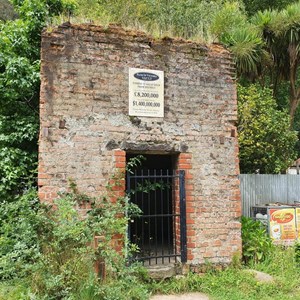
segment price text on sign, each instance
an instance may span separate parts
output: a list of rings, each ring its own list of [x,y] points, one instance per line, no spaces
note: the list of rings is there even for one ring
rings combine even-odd
[[[164,71],[133,68],[129,68],[129,116],[164,117]]]

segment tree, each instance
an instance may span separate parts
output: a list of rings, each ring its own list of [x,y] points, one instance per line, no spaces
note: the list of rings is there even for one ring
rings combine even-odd
[[[299,75],[300,51],[299,53],[300,33],[300,2],[290,5],[280,12],[274,11],[270,12],[266,11],[258,13],[253,19],[253,23],[261,30],[262,36],[265,42],[265,48],[272,59],[272,63],[268,66],[272,76],[271,76],[275,96],[280,81],[288,81],[290,86],[289,105],[289,109],[291,120],[291,124],[293,124],[295,114],[300,102],[300,86],[298,81]]]
[[[69,10],[74,6],[73,2],[65,0],[14,0],[13,2],[15,11],[19,14],[19,18],[14,20],[0,21],[0,130],[0,195],[1,201],[7,200],[23,192],[35,179],[35,175],[37,163],[37,143],[39,123],[38,104],[39,106],[39,88],[40,84],[39,75],[40,44],[41,36],[41,32],[47,21],[54,15],[65,10]]]
[[[223,9],[217,14],[212,27],[214,33],[219,37],[220,41],[228,47],[232,52],[236,60],[239,77],[246,77],[253,82],[259,82],[263,85],[268,81],[273,90],[275,96],[277,95],[278,87],[281,82],[288,81],[290,88],[289,102],[288,105],[292,126],[295,114],[300,102],[300,86],[298,82],[300,54],[299,50],[300,36],[300,1],[288,6],[284,9],[280,11],[274,10],[267,10],[262,12],[258,12],[250,19],[242,19],[243,13],[239,6],[233,4],[225,5]],[[232,26],[228,27],[228,17],[229,15]]]
[[[238,76],[245,74],[257,74],[257,67],[260,63],[262,59],[262,48],[263,42],[259,30],[252,25],[248,20],[241,6],[238,2],[234,2],[230,3],[225,3],[221,10],[216,15],[211,26],[211,31],[218,39],[222,43],[230,50],[233,55],[236,65]]]
[[[278,111],[276,102],[272,95],[272,91],[267,88],[262,88],[258,85],[251,85],[248,87],[243,87],[239,84],[238,89],[238,110],[239,118],[238,125],[240,152],[240,168],[242,173],[253,173],[257,172],[264,173],[280,173],[285,171],[296,158],[295,145],[297,141],[297,137],[296,133],[290,129],[289,116],[286,111]]]
[[[285,8],[285,7],[293,2],[296,2],[297,0],[249,0],[243,0],[244,5],[248,16],[251,16],[255,14],[259,11],[269,10],[274,9],[272,10],[276,9],[280,10]]]
[[[0,25],[1,36],[0,37],[0,88],[1,92],[0,107],[0,195],[2,199],[12,196],[21,192],[25,187],[28,182],[29,178],[33,178],[33,173],[36,167],[37,155],[38,110],[39,78],[39,72],[38,49],[31,47],[27,35],[28,25],[22,20],[14,20]]]

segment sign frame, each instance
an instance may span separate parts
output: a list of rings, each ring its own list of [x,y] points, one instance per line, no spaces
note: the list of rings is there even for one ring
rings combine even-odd
[[[156,70],[135,68],[129,68],[129,116],[152,117],[164,117],[164,72],[160,70]]]
[[[274,208],[274,207],[269,209],[269,233],[272,240],[276,243],[284,242],[285,243],[290,243],[296,240],[297,236],[296,217],[296,212],[295,208],[291,207],[287,207],[281,208],[282,207]]]

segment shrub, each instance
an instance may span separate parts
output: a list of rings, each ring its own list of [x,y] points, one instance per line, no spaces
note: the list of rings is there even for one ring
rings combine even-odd
[[[127,257],[130,257],[131,251],[138,251],[137,247],[128,242],[126,233],[129,217],[142,213],[136,205],[130,204],[128,196],[116,198],[114,190],[116,186],[120,185],[120,179],[124,179],[124,174],[119,173],[112,177],[110,181],[113,185],[107,184],[107,193],[99,199],[92,198],[79,192],[74,182],[70,181],[70,192],[63,194],[51,204],[40,204],[35,190],[30,190],[13,202],[0,206],[1,219],[0,260],[0,278],[6,280],[5,285],[8,289],[15,286],[15,282],[30,283],[30,287],[25,294],[22,283],[22,299],[45,299],[49,300],[70,299],[104,299],[108,300],[147,299],[148,295],[148,290],[143,282],[146,275],[145,270],[138,264],[128,264]],[[99,262],[104,262],[106,278],[98,278],[94,265]],[[138,158],[128,168],[132,168],[140,163]],[[13,288],[12,293],[19,292]]]
[[[264,260],[265,260],[268,255],[274,250],[274,246],[271,239],[268,235],[265,227],[261,222],[250,219],[252,218],[242,217],[242,247],[243,252],[242,256],[245,263],[253,262],[255,264]]]
[[[13,202],[3,201],[0,206],[0,278],[1,280],[25,277],[31,272],[32,265],[39,255],[38,231],[39,225],[38,213],[40,206],[38,198],[35,189],[30,189],[21,196],[16,196]]]
[[[297,241],[294,246],[295,252],[295,260],[298,265],[300,264],[300,242],[298,241]]]
[[[126,197],[122,197],[112,203],[110,193],[99,200],[91,198],[78,192],[75,185],[73,184],[71,193],[64,194],[61,198],[56,200],[53,206],[44,206],[40,214],[42,229],[39,233],[39,240],[41,251],[39,259],[35,265],[32,280],[32,291],[38,298],[50,300],[67,299],[144,299],[147,292],[138,277],[138,269],[136,265],[127,266],[125,253],[131,249],[126,239],[126,230],[129,218],[124,212],[129,211],[137,212],[136,208],[129,204]],[[104,261],[107,279],[103,281],[95,275],[94,263],[99,260]],[[86,215],[82,215],[78,209],[82,205],[90,208]],[[123,245],[122,250],[117,251],[115,245],[120,243]],[[94,236],[99,236],[98,245],[94,245]]]
[[[279,110],[275,100],[272,95],[272,91],[266,88],[262,88],[257,85],[251,85],[247,87],[238,86],[238,110],[239,118],[238,131],[239,131],[240,163],[241,173],[254,173],[258,172],[262,174],[277,174],[285,171],[297,157],[295,150],[295,146],[298,139],[295,131],[291,130],[290,123],[290,118],[287,112]]]

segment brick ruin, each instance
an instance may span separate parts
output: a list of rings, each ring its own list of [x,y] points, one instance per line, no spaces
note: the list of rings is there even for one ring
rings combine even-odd
[[[230,53],[219,45],[215,44],[209,46],[185,40],[165,38],[158,40],[141,32],[128,30],[112,25],[107,28],[93,25],[78,25],[64,24],[50,32],[45,30],[42,37],[40,123],[38,184],[40,201],[52,201],[58,193],[68,190],[68,179],[72,178],[76,183],[79,190],[93,196],[100,195],[111,175],[117,170],[125,171],[125,166],[128,155],[141,154],[151,155],[162,162],[166,156],[172,163],[172,169],[185,171],[187,254],[187,264],[197,266],[209,262],[222,265],[230,263],[234,254],[241,251],[241,239],[240,228],[241,205],[238,177],[239,172],[238,149],[236,130],[237,110],[236,87],[234,76],[234,67]],[[133,117],[128,115],[128,68],[160,70],[164,71],[164,117]],[[119,187],[119,194],[125,193],[125,179],[124,185]]]

